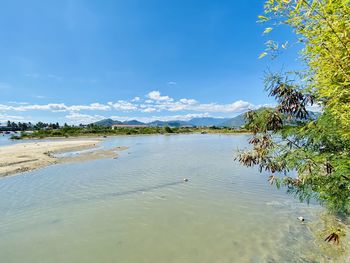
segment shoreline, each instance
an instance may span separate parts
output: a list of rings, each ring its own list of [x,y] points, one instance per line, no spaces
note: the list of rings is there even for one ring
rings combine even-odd
[[[118,152],[127,149],[127,147],[116,147],[104,150],[96,148],[101,142],[101,139],[80,140],[74,139],[68,140],[65,137],[65,140],[58,140],[18,143],[18,144],[2,146],[0,148],[1,163],[0,164],[0,178],[21,173],[24,172],[46,167],[53,164],[64,163],[82,162],[85,161],[107,158],[118,158]],[[89,150],[91,149],[91,151],[84,152],[74,156],[60,157],[54,156],[57,154],[67,153],[76,151]]]

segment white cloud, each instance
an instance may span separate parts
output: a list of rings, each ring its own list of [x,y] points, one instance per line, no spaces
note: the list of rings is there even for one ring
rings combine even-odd
[[[56,112],[67,111],[68,107],[65,104],[61,103],[49,103],[51,104],[41,105],[36,104],[34,105],[27,105],[23,106],[15,107],[15,110],[19,111],[38,110],[42,110]]]
[[[254,108],[254,105],[248,102],[247,102],[241,100],[228,104],[219,104],[215,103],[203,104],[195,105],[194,107],[196,111],[205,111],[212,112],[231,113],[237,113],[245,111]]]
[[[154,108],[149,107],[142,110],[142,112],[144,112],[148,113],[158,111]]]
[[[93,103],[89,105],[75,105],[67,107],[67,109],[73,111],[90,110],[102,111],[106,111],[111,109],[112,108],[108,105],[97,103]]]
[[[6,125],[6,124],[8,120],[12,122],[24,122],[31,121],[26,118],[22,116],[14,115],[10,115],[0,114],[0,124],[2,125]]]
[[[12,101],[7,102],[10,104],[21,105],[27,105],[30,103],[26,102],[22,102]]]
[[[194,115],[199,116],[204,113],[218,114],[222,113],[226,116],[229,114],[236,114],[259,107],[248,102],[240,100],[226,104],[221,104],[213,102],[207,103],[202,103],[192,98],[183,98],[176,100],[168,96],[163,95],[158,91],[151,91],[146,96],[146,98],[135,97],[129,100],[119,100],[115,102],[101,103],[97,102],[89,104],[71,105],[67,105],[63,103],[33,104],[29,104],[25,102],[13,102],[5,104],[0,104],[0,113],[5,114],[5,112],[11,115],[16,115],[11,112],[39,111],[60,112],[71,112],[67,115],[67,119],[71,121],[78,121],[87,120],[84,122],[93,122],[90,120],[100,119],[105,117],[96,114],[101,111],[122,112],[137,112],[145,114],[149,114],[157,112],[161,115],[165,115],[164,112],[179,112],[186,115],[170,115],[169,118],[171,119],[189,116],[193,117]],[[86,111],[93,111],[93,115],[86,114]],[[148,118],[157,119],[157,116],[147,117]]]
[[[65,116],[69,123],[72,124],[87,124],[95,122],[100,120],[105,119],[105,117],[100,115],[93,115],[83,114],[75,112],[71,112],[70,114]]]
[[[173,99],[168,96],[161,96],[161,93],[158,91],[152,91],[148,93],[146,97],[152,100],[157,101],[173,101]]]
[[[63,103],[59,103],[39,104],[27,104],[19,103],[18,102],[19,106],[16,106],[0,104],[0,110],[5,111],[28,111],[32,110],[47,111],[57,112],[72,111],[91,110],[100,111],[104,111],[109,110],[112,108],[108,105],[106,105],[98,103],[94,103],[87,105],[76,105],[68,106]]]
[[[258,104],[260,105],[256,105],[252,108],[254,109],[265,108],[273,108],[277,106],[277,104]]]
[[[172,101],[160,101],[144,100],[148,105],[147,107],[155,108],[159,111],[169,111],[173,112],[178,111],[187,111],[206,112],[229,113],[238,113],[255,107],[253,104],[240,100],[229,104],[225,104],[211,103],[202,104],[197,101],[193,99],[182,98],[178,101],[170,100]]]
[[[173,81],[170,81],[166,83],[169,85],[177,85],[177,82]]]
[[[184,105],[177,103],[173,103],[175,104],[163,105],[159,108],[163,108],[169,111],[173,111],[171,112],[177,111],[181,111],[186,110],[187,106],[185,105]]]
[[[198,103],[197,101],[193,99],[189,99],[183,98],[184,99],[180,99],[179,101],[184,104],[187,104],[192,105]]]
[[[9,111],[14,110],[15,107],[13,106],[2,104],[0,104],[0,111]]]
[[[72,105],[68,106],[63,103],[35,104],[31,104],[19,102],[16,102],[17,104],[10,103],[10,105],[0,104],[0,110],[5,111],[28,111],[33,110],[57,112],[72,111],[103,111],[114,110],[127,112],[132,111],[148,112],[161,111],[168,111],[172,112],[179,111],[212,112],[223,113],[237,113],[257,107],[250,103],[240,100],[229,104],[207,103],[202,104],[195,100],[183,98],[177,101],[170,100],[168,96],[153,95],[151,97],[159,99],[157,101],[153,100],[144,100],[145,104],[138,104],[131,101],[120,100],[116,102],[109,102],[106,104],[98,103],[98,102],[85,105]]]
[[[132,111],[137,110],[137,106],[132,103],[126,101],[120,100],[119,101],[115,103],[109,102],[108,104],[116,110],[125,111]]]

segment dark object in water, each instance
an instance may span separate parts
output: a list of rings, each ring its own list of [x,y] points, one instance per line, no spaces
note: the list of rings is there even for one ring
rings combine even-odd
[[[185,177],[184,182],[188,182],[190,180],[186,178]]]
[[[339,242],[339,235],[336,233],[335,232],[331,233],[329,236],[328,235],[324,241],[330,242],[333,241],[333,244],[337,244],[338,246]],[[340,231],[340,230],[341,229],[337,230]]]
[[[301,216],[300,215],[297,219],[302,222],[304,222],[306,220]]]

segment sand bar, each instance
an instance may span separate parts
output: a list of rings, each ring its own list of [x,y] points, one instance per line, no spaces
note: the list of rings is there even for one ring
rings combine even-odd
[[[28,171],[47,166],[52,164],[93,160],[104,158],[114,158],[118,157],[118,152],[127,148],[125,147],[117,147],[106,150],[96,148],[96,150],[85,152],[81,154],[69,157],[64,157],[60,158],[55,156],[56,153],[60,153],[90,149],[94,149],[102,140],[90,139],[88,140],[70,140],[38,142],[23,143],[7,146],[0,147],[0,177],[18,173]]]

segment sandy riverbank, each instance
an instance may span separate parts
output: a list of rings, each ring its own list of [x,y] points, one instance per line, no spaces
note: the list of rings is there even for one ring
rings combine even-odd
[[[59,158],[55,157],[55,153],[59,153],[89,149],[93,149],[102,141],[90,139],[88,140],[73,140],[55,141],[39,142],[21,143],[13,145],[0,147],[0,177],[31,170],[47,166],[53,164],[65,162],[74,162],[100,159],[103,158],[114,158],[118,157],[118,151],[125,150],[127,147],[117,147],[107,150],[99,149],[88,151],[78,155]]]

